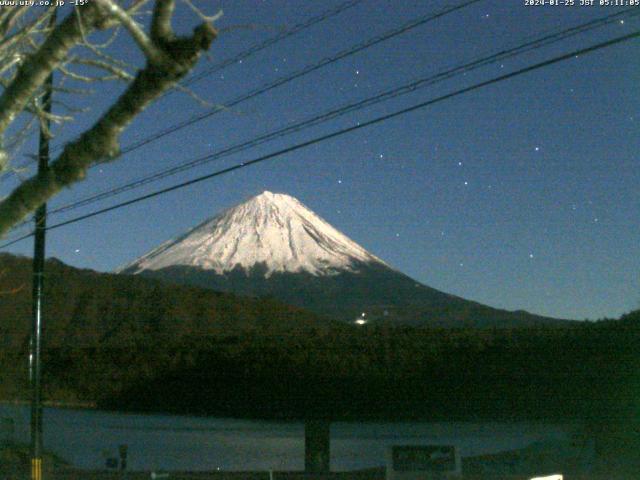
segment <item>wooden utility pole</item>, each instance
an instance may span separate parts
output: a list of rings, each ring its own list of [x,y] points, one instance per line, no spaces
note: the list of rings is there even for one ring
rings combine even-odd
[[[308,419],[305,423],[305,472],[309,474],[322,474],[330,472],[330,422],[327,420]]]
[[[34,252],[33,265],[32,310],[32,329],[30,346],[29,369],[31,389],[31,420],[30,424],[31,436],[31,480],[42,480],[42,398],[41,367],[43,312],[43,299],[45,247],[47,206],[44,202],[35,212]],[[49,157],[50,123],[48,116],[52,109],[53,74],[52,72],[44,83],[44,91],[42,96],[41,107],[45,115],[40,121],[40,130],[38,160],[38,176],[45,175],[48,169]],[[49,23],[51,27],[55,26],[57,12],[55,6]]]

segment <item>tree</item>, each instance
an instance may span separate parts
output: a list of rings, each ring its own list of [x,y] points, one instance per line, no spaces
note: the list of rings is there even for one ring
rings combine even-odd
[[[48,171],[23,181],[6,197],[0,200],[0,237],[59,191],[84,178],[89,167],[100,162],[112,161],[119,156],[119,138],[123,131],[144,109],[179,82],[196,64],[201,54],[207,50],[218,34],[212,24],[218,16],[206,17],[188,1],[184,0],[202,20],[190,36],[176,36],[171,25],[176,0],[154,0],[148,29],[139,21],[141,8],[151,0],[122,0],[91,0],[84,5],[73,8],[69,14],[58,22],[48,21],[56,8],[63,12],[63,7],[0,6],[0,80],[4,89],[0,97],[0,173],[15,167],[11,148],[34,121],[46,124],[45,120],[60,122],[67,118],[46,113],[39,101],[46,80],[55,70],[65,78],[95,81],[118,79],[128,82],[126,88],[92,126],[87,129],[75,140],[67,143],[51,163]],[[122,62],[88,40],[91,34],[106,30],[125,31],[134,46],[144,55],[145,65],[133,75],[124,70]],[[70,64],[102,71],[103,76],[88,76],[71,69]],[[82,55],[73,53],[82,48]]]

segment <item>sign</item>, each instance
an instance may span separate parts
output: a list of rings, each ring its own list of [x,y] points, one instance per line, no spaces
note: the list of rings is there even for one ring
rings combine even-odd
[[[461,461],[459,455],[454,446],[446,445],[408,445],[406,446],[395,446],[391,447],[387,469],[387,479],[442,478],[452,476],[456,476],[461,474]]]

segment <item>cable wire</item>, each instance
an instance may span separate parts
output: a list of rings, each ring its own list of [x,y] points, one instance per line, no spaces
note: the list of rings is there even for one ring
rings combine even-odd
[[[362,0],[350,0],[324,12],[301,23],[284,32],[255,45],[229,59],[220,62],[208,68],[204,71],[190,77],[182,84],[190,85],[229,66],[244,60],[258,52],[275,44],[301,31],[353,7],[362,2]]]
[[[628,17],[640,15],[639,9],[629,9],[573,27],[552,33],[517,46],[500,51],[427,77],[422,77],[402,86],[387,90],[359,101],[350,103],[315,115],[305,120],[296,122],[247,141],[235,144],[221,150],[139,178],[118,187],[107,190],[51,210],[49,214],[54,215],[73,210],[168,177],[265,143],[271,140],[298,132],[336,118],[414,91],[474,70],[557,42],[576,35],[617,21],[622,16]]]
[[[376,45],[405,33],[409,31],[484,0],[467,0],[454,6],[447,7],[435,13],[431,13],[412,20],[396,28],[390,30],[361,43],[323,59],[316,63],[308,65],[293,73],[279,78],[237,97],[221,106],[217,106],[204,112],[159,131],[143,139],[128,145],[121,150],[122,156],[141,147],[219,113],[272,90],[278,87],[309,74]]]
[[[208,76],[218,72],[228,67],[246,59],[257,53],[306,29],[341,13],[355,6],[364,0],[349,0],[338,5],[304,21],[274,36],[252,46],[232,57],[214,64],[203,71],[186,79],[182,85],[190,85]],[[0,176],[1,181],[16,172],[6,172]],[[32,163],[28,160],[16,168],[20,169],[28,166]],[[56,151],[63,147],[63,143],[52,147],[51,151]],[[171,89],[167,94],[176,91]]]
[[[174,125],[130,145],[122,149],[120,153],[124,155],[174,132],[210,117],[218,113],[294,80],[307,75],[319,69],[336,62],[423,25],[484,0],[466,0],[458,4],[445,8],[434,13],[430,13],[409,21],[399,27],[392,29],[324,59],[317,63],[308,65],[300,70],[255,89],[235,99],[223,106],[219,106]]]
[[[632,33],[564,54],[555,57],[473,85],[434,98],[358,124],[329,133],[253,159],[248,161],[182,182],[145,195],[82,215],[47,227],[47,230],[52,230],[66,226],[155,197],[216,177],[247,167],[258,164],[313,145],[354,132],[427,107],[458,96],[537,70],[580,56],[610,47],[640,37],[640,30]],[[1,249],[33,235],[26,235],[8,244],[0,245]]]

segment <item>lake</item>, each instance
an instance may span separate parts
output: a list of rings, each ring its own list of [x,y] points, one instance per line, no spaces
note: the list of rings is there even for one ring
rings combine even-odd
[[[118,444],[128,444],[128,468],[136,470],[302,470],[304,466],[304,425],[300,422],[267,421],[181,416],[128,414],[98,411],[54,408],[44,408],[44,446],[80,468],[103,468],[107,457],[117,457]],[[338,471],[372,467],[383,465],[387,448],[392,445],[411,444],[456,444],[463,456],[491,453],[523,447],[537,441],[566,439],[573,429],[570,425],[523,422],[508,423],[504,422],[336,422],[331,425],[331,468]],[[27,442],[29,437],[29,407],[25,405],[0,404],[0,418],[12,418],[15,425],[14,440]]]

